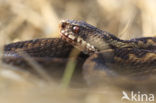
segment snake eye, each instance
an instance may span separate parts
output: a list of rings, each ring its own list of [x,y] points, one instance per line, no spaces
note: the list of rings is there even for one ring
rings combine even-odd
[[[73,26],[72,29],[74,33],[78,33],[80,29],[79,26]]]

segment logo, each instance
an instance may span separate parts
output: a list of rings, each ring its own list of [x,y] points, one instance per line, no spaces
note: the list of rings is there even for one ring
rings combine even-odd
[[[148,94],[142,93],[139,91],[137,92],[131,91],[129,95],[124,91],[122,91],[123,96],[122,96],[121,100],[124,101],[124,100],[133,101],[146,102],[153,102],[154,100],[154,94]]]

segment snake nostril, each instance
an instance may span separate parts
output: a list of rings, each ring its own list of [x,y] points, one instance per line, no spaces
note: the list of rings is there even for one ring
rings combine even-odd
[[[66,22],[62,22],[61,24],[61,28],[64,29],[66,27],[67,23]]]
[[[65,28],[66,24],[65,26],[65,23],[62,23],[61,27],[64,28]]]

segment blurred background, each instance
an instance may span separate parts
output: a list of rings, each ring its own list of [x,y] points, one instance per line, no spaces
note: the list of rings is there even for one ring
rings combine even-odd
[[[156,36],[156,0],[0,0],[0,49],[2,50],[4,44],[24,40],[28,40],[38,38],[59,37],[58,26],[60,20],[65,19],[83,20],[101,29],[109,32],[123,39],[129,39],[137,37],[150,36]],[[120,103],[121,99],[122,93],[120,89],[115,87],[102,89],[96,88],[92,89],[88,88],[74,89],[69,88],[67,89],[58,88],[58,84],[54,82],[50,83],[50,84],[38,79],[26,72],[21,72],[17,70],[13,67],[0,63],[0,103],[32,103],[36,102],[41,103],[105,103],[103,102],[112,103]]]

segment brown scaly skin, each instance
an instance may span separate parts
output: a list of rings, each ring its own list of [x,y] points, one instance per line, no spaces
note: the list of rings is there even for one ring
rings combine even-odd
[[[58,57],[67,58],[69,54],[73,48],[73,46],[69,44],[65,41],[64,41],[59,38],[48,38],[44,39],[38,39],[26,41],[18,42],[9,44],[4,47],[4,51],[6,52],[6,57],[8,52],[8,56],[13,54],[10,53],[13,52],[17,53],[17,51],[21,50],[29,54],[30,56],[35,57]]]
[[[28,65],[28,64],[24,59],[19,53],[22,52],[26,53],[36,61],[40,63],[39,64],[47,65],[56,64],[56,62],[63,63],[65,64],[67,60],[64,60],[68,58],[69,54],[71,51],[73,47],[73,46],[62,40],[58,38],[47,38],[45,39],[38,39],[26,41],[19,42],[13,43],[6,45],[5,44],[4,51],[5,51],[4,53],[3,60],[4,62],[16,65],[23,65],[23,67],[27,67]]]
[[[84,53],[92,55],[86,60],[86,61],[83,66],[84,70],[84,76],[88,78],[89,77],[93,78],[91,79],[99,77],[97,76],[103,77],[105,77],[98,74],[100,74],[104,75],[108,74],[112,76],[120,75],[133,76],[141,76],[139,75],[145,76],[147,73],[152,74],[154,70],[155,72],[156,66],[156,38],[154,37],[149,37],[137,38],[129,40],[122,40],[109,33],[105,31],[103,31],[87,23],[82,21],[68,20],[63,20],[62,23],[61,29],[60,31],[63,39],[70,43],[77,48],[78,48],[84,52]]]
[[[22,64],[20,58],[23,62],[23,58],[18,54],[19,51],[23,51],[25,52],[40,63],[41,62],[46,62],[48,66],[49,65],[46,61],[54,61],[59,59],[60,60],[67,59],[73,47],[73,46],[79,49],[79,50],[83,52],[81,56],[78,56],[82,59],[83,59],[81,64],[83,64],[83,62],[87,57],[87,55],[91,55],[90,56],[86,61],[83,66],[84,70],[84,76],[86,77],[90,77],[95,75],[98,76],[97,72],[101,74],[114,76],[122,74],[125,75],[132,74],[137,75],[146,73],[150,73],[155,69],[156,65],[156,38],[152,37],[141,38],[137,38],[129,40],[122,40],[109,33],[105,31],[100,30],[93,26],[82,21],[69,20],[65,20],[61,22],[60,26],[60,30],[61,38],[38,39],[34,40],[20,42],[9,44],[4,47],[4,55],[3,60],[7,63],[13,63]],[[21,63],[19,63],[15,62],[17,61]],[[52,64],[51,62],[49,63]]]
[[[22,41],[5,45],[4,48],[3,62],[14,65],[29,71],[36,74],[36,73],[31,65],[25,59],[21,53],[25,53],[28,55],[42,67],[47,73],[53,77],[61,78],[64,72],[64,70],[68,61],[69,61],[69,55],[72,50],[73,50],[73,46],[60,38],[44,38],[42,39],[37,39],[25,41]],[[77,57],[77,64],[76,68],[80,68],[82,64],[87,56],[86,54],[80,53],[79,57]],[[77,69],[78,75],[80,71],[81,73],[81,70]]]
[[[63,20],[62,22],[62,26],[60,31],[61,33],[62,38],[64,39],[71,44],[80,49],[84,52],[88,53],[92,52],[101,51],[107,49],[131,48],[143,49],[148,50],[156,50],[156,38],[154,37],[149,37],[137,38],[129,40],[122,40],[116,37],[112,34],[109,33],[105,31],[103,31],[91,25],[86,23],[86,22],[81,21],[69,20]],[[94,47],[92,48],[88,47],[87,44],[88,44]],[[74,30],[74,27],[76,27],[80,30]],[[72,34],[72,38],[70,38],[71,36]]]

